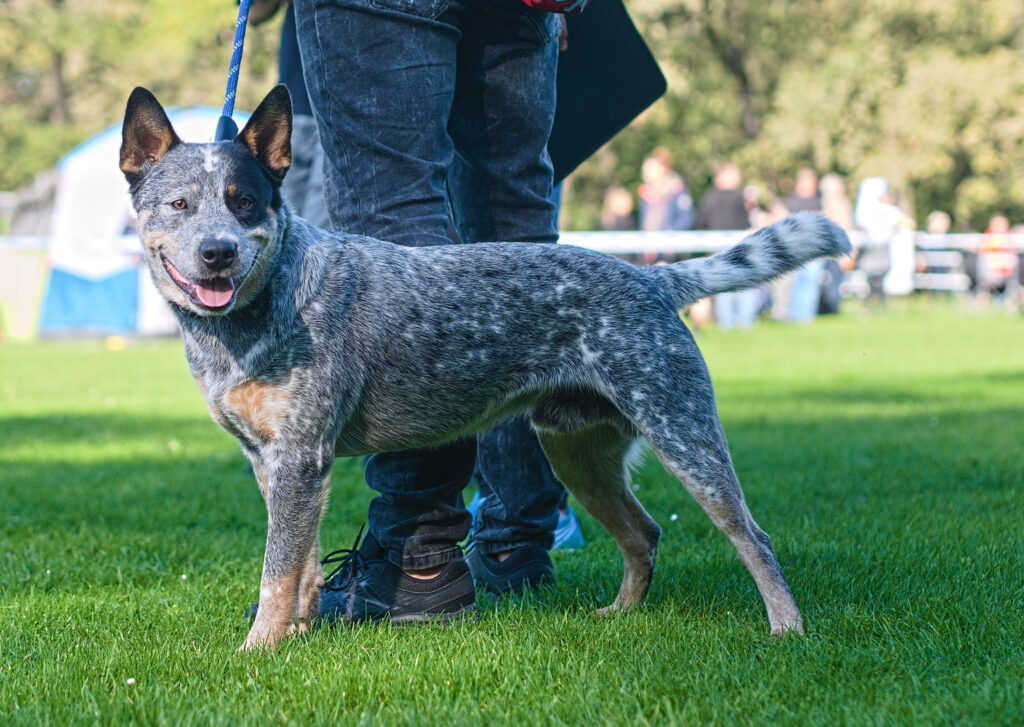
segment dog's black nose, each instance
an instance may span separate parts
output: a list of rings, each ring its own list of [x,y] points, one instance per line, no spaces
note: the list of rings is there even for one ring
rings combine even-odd
[[[199,254],[204,263],[213,271],[218,272],[223,270],[230,266],[234,261],[236,256],[236,245],[230,241],[215,239],[203,241],[199,247]]]

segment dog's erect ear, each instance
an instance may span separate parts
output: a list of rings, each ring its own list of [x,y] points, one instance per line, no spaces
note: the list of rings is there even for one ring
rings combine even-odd
[[[120,150],[120,168],[131,185],[139,180],[149,165],[154,164],[172,148],[180,142],[164,110],[152,93],[145,88],[136,87],[130,96],[127,105],[122,131],[122,144]]]
[[[290,141],[292,126],[292,107],[290,95],[285,85],[280,84],[269,93],[254,112],[245,126],[234,141],[245,146],[265,168],[275,183],[280,185],[291,163],[291,148]]]

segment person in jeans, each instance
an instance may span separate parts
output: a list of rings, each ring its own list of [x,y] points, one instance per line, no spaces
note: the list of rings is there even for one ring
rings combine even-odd
[[[810,262],[790,275],[790,282],[788,320],[805,323],[813,320],[817,316],[821,293],[821,286],[825,265],[824,259]],[[820,212],[822,208],[822,199],[819,193],[819,182],[817,173],[812,168],[801,168],[797,174],[794,192],[787,196],[784,203],[789,213],[805,212]]]
[[[716,164],[713,179],[713,186],[702,199],[698,209],[695,228],[705,230],[745,230],[750,227],[749,214],[741,190],[742,177],[738,166],[733,162],[723,161]],[[756,289],[718,294],[714,299],[715,321],[720,328],[748,328],[753,325],[758,311],[760,295]]]
[[[461,242],[499,241],[556,242],[555,207],[551,200],[552,170],[546,147],[553,119],[559,19],[514,0],[299,0],[293,3],[304,77],[325,157],[323,189],[333,228],[412,246],[450,244],[449,218]],[[321,616],[353,621],[376,617],[403,620],[456,617],[474,604],[474,586],[458,543],[466,537],[471,522],[460,495],[479,460],[479,472],[493,494],[479,508],[474,551],[478,575],[491,590],[502,591],[552,577],[548,550],[563,494],[526,419],[515,419],[478,438],[455,442],[436,449],[380,454],[367,458],[366,481],[378,494],[369,506],[369,532],[361,545],[327,561],[340,561],[322,593]]]

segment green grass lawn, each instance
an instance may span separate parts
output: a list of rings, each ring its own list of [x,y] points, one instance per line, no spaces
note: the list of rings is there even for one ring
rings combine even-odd
[[[83,342],[0,347],[0,724],[523,724],[1020,725],[1024,712],[1024,320],[992,313],[915,308],[864,321],[853,315],[800,327],[765,324],[748,333],[710,331],[702,336],[737,468],[755,518],[771,535],[807,623],[808,637],[772,640],[755,586],[728,544],[676,483],[650,457],[636,477],[639,496],[665,531],[649,601],[635,612],[599,621],[591,611],[613,598],[622,570],[612,539],[585,516],[586,549],[556,555],[558,586],[524,599],[482,603],[480,620],[444,627],[320,629],[271,653],[235,654],[248,628],[241,610],[256,598],[265,529],[263,502],[232,438],[211,423],[176,341],[132,344],[122,352]],[[356,461],[338,461],[323,536],[325,549],[349,545],[371,498]]]

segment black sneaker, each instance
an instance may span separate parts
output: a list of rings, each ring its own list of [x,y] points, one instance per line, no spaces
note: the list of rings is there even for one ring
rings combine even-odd
[[[475,609],[475,587],[465,559],[458,558],[448,563],[437,576],[428,580],[417,579],[405,574],[401,568],[386,559],[386,552],[371,534],[367,534],[361,545],[356,541],[353,548],[334,551],[321,560],[324,566],[337,565],[325,578],[326,582],[321,592],[319,619],[328,622],[356,623],[371,620],[389,620],[392,624],[429,621],[451,622],[472,614]]]
[[[474,544],[467,550],[466,561],[477,585],[485,588],[489,592],[498,596],[510,593],[520,593],[527,588],[535,588],[544,583],[554,582],[553,565],[547,550],[539,546],[529,545],[514,549],[506,559],[501,561],[490,555],[482,553]]]

